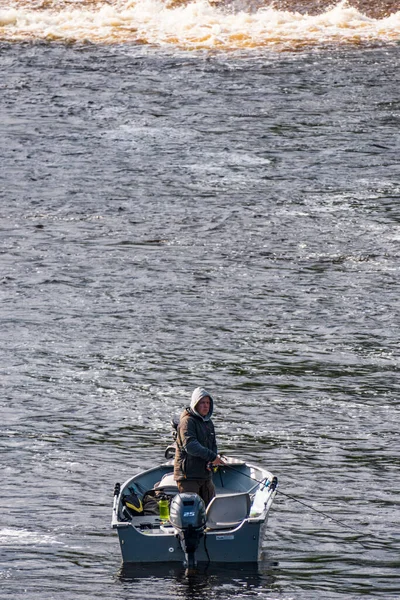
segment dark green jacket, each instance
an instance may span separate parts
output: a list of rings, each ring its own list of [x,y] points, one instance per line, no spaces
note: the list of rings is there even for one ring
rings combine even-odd
[[[201,416],[194,414],[190,408],[186,408],[184,412],[181,414],[176,443],[177,448],[176,450],[174,466],[174,477],[176,481],[199,479],[207,480],[211,479],[212,475],[211,471],[207,470],[207,464],[213,461],[217,456],[217,447],[213,422],[210,418],[204,420]]]

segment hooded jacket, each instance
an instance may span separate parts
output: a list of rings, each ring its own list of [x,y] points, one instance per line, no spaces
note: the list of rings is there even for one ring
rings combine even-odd
[[[192,395],[190,406],[185,409],[180,416],[180,420],[176,442],[176,449],[174,465],[174,477],[176,481],[200,479],[208,480],[212,478],[212,473],[207,468],[208,463],[214,461],[217,456],[217,447],[214,427],[211,417],[213,412],[214,402],[212,396],[204,388],[196,388]],[[196,411],[196,404],[207,395],[210,399],[210,409],[207,415],[203,417]]]

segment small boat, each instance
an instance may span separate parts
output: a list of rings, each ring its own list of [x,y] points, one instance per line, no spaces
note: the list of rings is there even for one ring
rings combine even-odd
[[[269,512],[277,490],[278,480],[272,473],[265,469],[232,457],[224,457],[227,463],[213,472],[213,480],[217,493],[206,509],[202,499],[195,493],[179,493],[173,477],[173,460],[174,446],[169,446],[165,452],[166,462],[135,475],[122,484],[115,484],[111,526],[118,533],[123,563],[169,563],[180,562],[190,569],[194,568],[198,562],[217,563],[255,563],[261,558],[261,546],[265,531]]]

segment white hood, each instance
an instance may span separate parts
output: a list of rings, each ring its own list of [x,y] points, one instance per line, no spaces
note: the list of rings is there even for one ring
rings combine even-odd
[[[203,388],[199,387],[193,391],[191,399],[190,408],[191,412],[205,421],[208,421],[211,417],[213,413],[214,402],[213,398],[209,392]],[[210,399],[210,408],[209,412],[206,416],[202,417],[195,409],[196,406],[199,401],[207,395]]]

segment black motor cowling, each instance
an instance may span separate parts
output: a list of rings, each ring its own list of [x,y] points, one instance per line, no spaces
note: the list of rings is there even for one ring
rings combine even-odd
[[[206,523],[206,514],[205,505],[200,496],[195,493],[182,493],[175,496],[172,501],[170,507],[170,523],[177,529],[182,548],[185,554],[186,565],[189,569],[195,567],[196,564],[195,553],[198,547],[200,540],[203,536]]]

